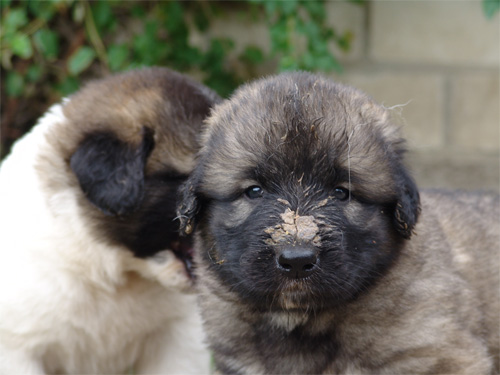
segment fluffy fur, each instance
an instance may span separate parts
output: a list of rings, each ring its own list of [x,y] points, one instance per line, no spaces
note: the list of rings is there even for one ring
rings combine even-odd
[[[123,373],[133,368],[135,373],[183,374],[208,372],[209,360],[190,276],[191,240],[179,238],[174,220],[177,189],[193,167],[199,129],[211,106],[219,100],[217,95],[198,83],[167,69],[155,68],[126,73],[91,83],[61,104],[53,106],[28,135],[19,141],[0,169],[0,374],[82,373]]]
[[[219,371],[227,374],[491,374],[498,371],[499,335],[499,196],[494,194],[420,192],[403,164],[404,143],[384,108],[359,91],[308,73],[290,73],[257,81],[242,87],[228,100],[216,106],[209,119],[198,164],[182,191],[182,203],[178,210],[184,230],[190,233],[196,225],[196,258],[201,291],[200,302],[210,345]]]

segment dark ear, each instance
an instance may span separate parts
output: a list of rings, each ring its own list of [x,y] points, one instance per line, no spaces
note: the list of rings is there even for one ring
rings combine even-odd
[[[394,216],[396,229],[404,238],[409,239],[411,236],[418,219],[420,212],[420,199],[418,189],[415,182],[405,169],[399,175],[399,198],[395,208]]]
[[[195,169],[186,182],[180,187],[178,195],[177,217],[180,223],[180,233],[183,235],[189,235],[194,231],[197,215],[201,208],[201,203],[197,192],[200,179],[200,174],[199,169]]]
[[[144,192],[144,170],[148,156],[154,147],[153,130],[143,127],[143,140],[140,145],[134,148],[119,139],[113,134],[109,132],[95,133],[87,136],[80,144],[70,160],[70,166],[77,177],[81,188],[90,202],[106,214],[111,215],[121,215],[133,212],[141,204]]]

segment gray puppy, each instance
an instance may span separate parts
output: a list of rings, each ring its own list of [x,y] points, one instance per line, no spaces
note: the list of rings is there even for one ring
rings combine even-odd
[[[217,106],[209,119],[198,164],[183,190],[183,200],[178,211],[185,232],[191,232],[196,224],[196,252],[203,318],[218,371],[232,374],[490,374],[498,371],[499,333],[499,199],[497,195],[430,191],[420,193],[403,164],[404,143],[384,108],[359,91],[308,73],[290,73],[257,81],[242,87],[228,100]]]

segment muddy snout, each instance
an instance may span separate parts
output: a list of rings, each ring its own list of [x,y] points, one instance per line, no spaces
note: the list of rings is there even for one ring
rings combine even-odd
[[[266,228],[265,233],[271,236],[265,243],[273,246],[276,256],[276,266],[278,271],[288,278],[297,279],[308,277],[316,271],[319,261],[319,251],[318,247],[321,241],[319,234],[319,229],[314,216],[302,216],[288,208],[280,216],[282,220],[279,224],[273,227]]]

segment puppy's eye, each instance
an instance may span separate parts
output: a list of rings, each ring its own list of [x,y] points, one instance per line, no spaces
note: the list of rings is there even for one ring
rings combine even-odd
[[[334,191],[333,195],[337,200],[344,201],[348,198],[349,198],[349,190],[346,189],[341,187],[338,187],[334,189]]]
[[[261,198],[263,194],[263,190],[260,186],[254,185],[255,186],[251,186],[245,190],[245,194],[248,198],[252,199]]]

